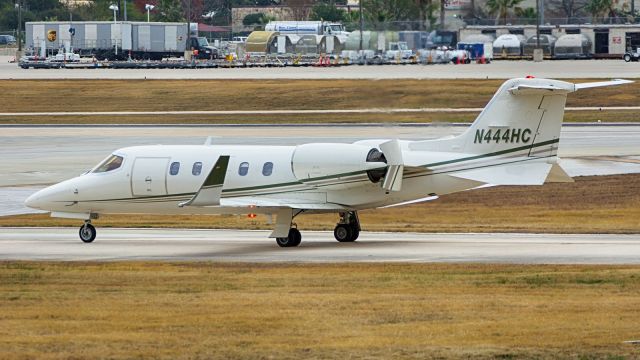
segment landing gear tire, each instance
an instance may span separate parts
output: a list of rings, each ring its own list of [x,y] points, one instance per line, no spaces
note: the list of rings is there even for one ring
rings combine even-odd
[[[352,227],[346,224],[340,224],[335,227],[334,232],[334,236],[337,241],[342,242],[351,242],[352,234]]]
[[[301,234],[299,230],[295,228],[291,228],[289,231],[288,237],[280,238],[276,238],[276,240],[277,244],[281,247],[294,247],[298,246],[301,242]]]
[[[96,230],[94,226],[93,226],[89,223],[85,223],[81,228],[80,226],[79,235],[80,239],[85,243],[89,243],[93,242],[96,236]]]

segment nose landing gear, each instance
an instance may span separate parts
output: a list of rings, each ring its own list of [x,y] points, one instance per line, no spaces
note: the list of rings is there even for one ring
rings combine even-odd
[[[361,229],[359,219],[356,211],[351,211],[349,212],[343,212],[339,213],[340,219],[334,230],[334,236],[337,241],[342,242],[354,242],[358,237]]]
[[[92,225],[90,220],[86,220],[88,221],[85,221],[84,225],[80,227],[79,234],[80,239],[85,243],[89,243],[93,242],[96,236],[96,230],[94,226]]]

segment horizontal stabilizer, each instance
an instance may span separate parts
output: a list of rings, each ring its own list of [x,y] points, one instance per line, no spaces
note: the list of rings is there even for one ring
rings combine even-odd
[[[223,185],[230,157],[231,156],[220,156],[199,190],[191,199],[178,205],[179,207],[190,206],[215,206],[220,205],[220,199]]]
[[[608,81],[604,81],[587,83],[575,84],[575,90],[590,88],[598,87],[613,86],[625,84],[633,83],[633,81],[624,79],[613,79],[615,80]]]
[[[566,94],[574,91],[573,87],[562,87],[551,85],[532,85],[520,84],[507,90],[514,95],[539,95],[562,94]]]
[[[459,178],[481,182],[494,185],[543,185],[552,166],[553,165],[545,162],[540,162],[536,163],[505,164],[501,165],[453,173],[452,175]]]

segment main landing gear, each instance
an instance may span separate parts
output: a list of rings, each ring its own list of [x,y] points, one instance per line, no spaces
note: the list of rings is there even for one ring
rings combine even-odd
[[[300,231],[296,228],[291,227],[293,228],[290,228],[289,233],[287,237],[280,237],[276,238],[276,240],[277,244],[281,247],[293,247],[298,246],[301,242],[301,235]]]
[[[93,242],[96,236],[96,230],[94,226],[92,225],[90,220],[86,220],[88,221],[85,221],[84,225],[80,227],[79,234],[81,240],[85,243],[89,243]]]
[[[299,231],[292,222],[293,218],[301,213],[301,210],[294,214],[289,208],[281,211],[278,215],[275,229],[271,236],[276,238],[277,244],[281,247],[295,247],[301,244],[301,235]],[[339,212],[340,219],[334,230],[334,236],[337,241],[342,242],[354,242],[358,238],[361,229],[359,219],[356,211]],[[288,236],[284,237],[285,233]]]
[[[337,241],[342,242],[354,242],[358,237],[361,229],[359,219],[356,211],[352,211],[348,212],[343,212],[339,213],[340,219],[336,226],[334,230],[334,236]]]

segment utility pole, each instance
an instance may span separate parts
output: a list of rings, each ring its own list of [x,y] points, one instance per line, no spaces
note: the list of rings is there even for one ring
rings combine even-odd
[[[188,32],[187,36],[188,40],[191,36],[190,26],[191,10],[191,0],[189,0],[188,3],[188,8],[187,13],[188,11],[187,18],[187,32]]]
[[[536,49],[540,49],[540,22],[541,18],[540,13],[540,2],[543,0],[536,0]]]
[[[359,0],[359,26],[360,30],[359,49],[360,53],[362,53],[363,49],[363,30],[364,26],[363,13],[362,0]]]
[[[21,37],[22,29],[22,5],[21,1],[23,0],[18,0],[17,4],[16,5],[18,9],[18,29],[17,34],[18,50],[21,54],[22,48],[22,35]]]
[[[124,0],[124,21],[127,21],[127,2],[128,1]]]

